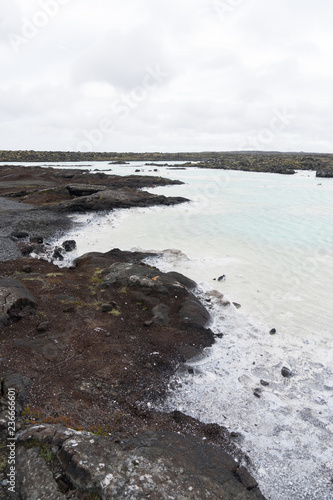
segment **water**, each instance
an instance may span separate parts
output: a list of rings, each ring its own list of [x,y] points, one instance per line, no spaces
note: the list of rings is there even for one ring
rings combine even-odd
[[[77,217],[85,224],[82,228],[77,228],[67,237],[76,239],[78,246],[77,254],[93,251],[107,251],[115,247],[123,249],[168,250],[150,261],[164,270],[176,270],[196,280],[199,285],[197,293],[213,315],[212,330],[225,334],[203,356],[189,363],[194,373],[182,369],[176,374],[165,407],[169,409],[179,409],[206,422],[217,422],[239,433],[238,443],[251,457],[253,464],[251,469],[266,497],[272,500],[333,499],[333,491],[329,481],[333,475],[333,380],[332,365],[333,312],[331,304],[333,293],[333,179],[315,179],[313,173],[300,173],[295,176],[240,172],[187,169],[175,171],[160,168],[157,174],[185,180],[185,185],[150,189],[159,194],[186,196],[193,201],[176,207],[123,210],[113,213]],[[141,165],[137,163],[124,167],[112,167],[113,173],[130,174]],[[225,306],[221,294],[243,306],[237,310],[233,305]],[[280,372],[284,365],[292,371],[292,378],[284,378]],[[91,168],[107,169],[111,167],[99,162]],[[226,280],[221,282],[213,279],[226,274]],[[269,335],[271,328],[276,328],[276,335]],[[156,167],[143,167],[146,171]],[[89,219],[89,230],[85,225]]]

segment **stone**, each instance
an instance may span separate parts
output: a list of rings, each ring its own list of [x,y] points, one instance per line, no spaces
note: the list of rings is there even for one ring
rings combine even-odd
[[[46,321],[39,323],[39,324],[36,329],[38,333],[43,333],[47,331],[50,327],[50,323],[47,321]]]
[[[292,373],[290,369],[286,367],[282,367],[281,372],[282,376],[286,378],[290,378],[292,375]]]
[[[62,247],[64,248],[66,252],[70,252],[76,249],[76,244],[75,240],[67,240],[62,243]]]
[[[273,335],[277,333],[276,329],[274,328],[272,328],[269,333],[271,334],[269,335]]]
[[[7,318],[12,321],[19,320],[21,317],[23,310],[28,307],[32,309],[36,309],[36,303],[35,299],[28,289],[21,283],[15,279],[7,277],[2,277],[0,280],[0,314],[3,315],[3,319]]]
[[[258,398],[261,398],[262,389],[260,388],[255,388],[253,392],[254,396]]]
[[[242,483],[243,483],[247,490],[252,490],[258,486],[257,482],[248,471],[245,467],[239,467],[236,472],[236,474],[239,478]]]
[[[171,271],[172,272],[167,272],[166,275],[174,279],[180,283],[184,286],[189,290],[193,290],[193,289],[197,288],[197,283],[189,278],[180,273]]]
[[[13,231],[11,234],[11,236],[17,239],[24,239],[29,237],[29,233],[28,233],[25,231]]]
[[[48,468],[45,461],[40,455],[40,448],[34,448],[26,449],[20,446],[17,450],[17,486],[22,500],[38,500],[42,499],[55,500],[62,500],[66,498],[59,490],[51,472]]]
[[[64,259],[64,257],[62,253],[62,249],[58,247],[54,250],[52,257],[54,258],[52,259],[63,261]]]
[[[162,303],[157,305],[152,309],[153,319],[152,317],[153,323],[154,323],[160,326],[165,326],[169,324],[170,322],[169,309],[167,305]]]
[[[186,299],[183,306],[180,311],[180,315],[182,319],[183,324],[187,325],[191,325],[199,327],[205,327],[211,318],[210,314],[197,298],[194,296]]]
[[[32,236],[34,237],[30,237],[30,242],[33,243],[39,244],[43,244],[44,240],[45,239],[41,236]]]

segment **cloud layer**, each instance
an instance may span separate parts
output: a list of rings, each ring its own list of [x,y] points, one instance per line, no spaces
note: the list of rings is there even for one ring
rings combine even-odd
[[[151,0],[12,0],[2,7],[0,18],[0,53],[1,61],[0,94],[0,149],[127,151],[189,151],[250,149],[292,151],[332,152],[333,108],[331,93],[333,74],[333,35],[330,24],[333,12],[333,4],[326,0],[315,3],[309,0],[280,1],[264,0]]]

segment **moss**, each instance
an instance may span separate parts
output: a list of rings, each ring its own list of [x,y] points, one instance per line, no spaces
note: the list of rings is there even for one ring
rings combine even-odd
[[[45,461],[48,464],[52,461],[55,456],[55,453],[48,447],[46,443],[43,443],[34,438],[31,439],[23,443],[24,448],[28,449],[35,448],[39,448],[39,451],[40,455]]]
[[[110,314],[117,317],[121,315],[121,312],[117,309],[113,308],[115,309],[113,309],[108,313]]]

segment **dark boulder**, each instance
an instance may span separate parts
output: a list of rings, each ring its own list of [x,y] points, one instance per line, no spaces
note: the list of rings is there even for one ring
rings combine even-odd
[[[242,499],[253,500],[263,500],[256,482],[244,467],[240,467],[235,460],[218,446],[212,446],[195,437],[174,432],[148,430],[121,442],[115,442],[110,439],[85,432],[77,432],[60,426],[41,425],[22,431],[18,436],[18,490],[19,498],[47,498],[57,500],[63,497],[54,478],[40,455],[40,449],[55,451],[53,466],[63,471],[63,484],[69,484],[85,496],[92,491],[97,497],[120,499],[131,498],[135,499],[144,498],[218,498],[226,500]],[[23,445],[29,445],[27,450]]]
[[[292,376],[292,372],[289,368],[285,367],[284,366],[281,370],[281,372],[282,376],[286,378],[290,378]]]
[[[36,303],[35,299],[28,289],[21,283],[17,280],[7,277],[0,277],[0,313],[4,318],[8,318],[8,320],[18,320],[26,313],[36,308]]]
[[[197,327],[205,327],[211,318],[210,315],[206,309],[196,297],[193,296],[186,299],[183,306],[180,311],[180,315],[182,319],[183,325],[191,325]]]
[[[70,252],[76,249],[76,244],[75,240],[67,240],[62,243],[62,246],[66,252]]]

